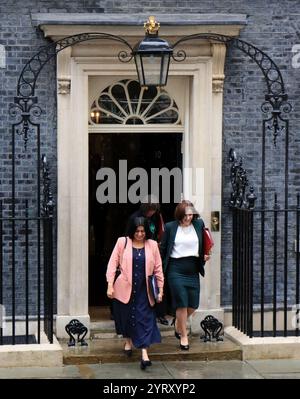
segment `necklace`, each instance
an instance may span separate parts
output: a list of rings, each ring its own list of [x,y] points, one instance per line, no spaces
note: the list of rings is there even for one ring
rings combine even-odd
[[[145,248],[143,247],[141,248],[135,248],[137,251],[139,258],[141,256],[142,250]]]

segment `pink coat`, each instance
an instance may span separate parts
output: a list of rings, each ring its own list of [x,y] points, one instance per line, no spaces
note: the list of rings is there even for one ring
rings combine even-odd
[[[120,264],[120,256],[122,261],[121,266],[121,272],[114,285],[114,298],[117,299],[123,303],[128,303],[130,299],[132,288],[132,268],[133,264],[132,249],[132,240],[127,236],[127,244],[124,251],[125,237],[119,237],[110,258],[107,269],[106,278],[108,283],[113,283],[117,266]],[[153,240],[149,239],[145,241],[146,277],[146,283],[148,296],[151,307],[155,304],[149,292],[148,277],[149,276],[155,273],[158,287],[163,287],[164,283],[164,278],[162,268],[162,262],[157,242]]]

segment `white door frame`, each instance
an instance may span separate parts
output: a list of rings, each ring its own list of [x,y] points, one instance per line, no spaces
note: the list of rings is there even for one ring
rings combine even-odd
[[[58,54],[58,227],[57,304],[56,333],[58,337],[67,337],[64,326],[74,317],[89,327],[90,321],[88,310],[88,136],[89,132],[88,123],[88,76],[115,76],[119,79],[126,76],[136,77],[134,64],[121,64],[109,58],[73,56],[70,48]],[[189,79],[185,94],[187,110],[184,123],[183,168],[203,169],[204,187],[202,198],[195,197],[196,191],[195,185],[191,186],[187,180],[184,181],[184,196],[194,201],[197,208],[203,203],[203,209],[199,209],[206,225],[210,226],[211,211],[221,211],[221,172],[222,150],[222,87],[224,76],[224,62],[226,50],[224,44],[211,44],[211,55],[193,57],[182,63],[172,64],[170,68],[170,76],[183,76]],[[206,267],[206,277],[201,282],[201,296],[200,307],[192,321],[192,328],[195,333],[200,330],[200,320],[209,313],[223,320],[223,312],[220,306],[220,232],[214,234],[215,245],[212,259]]]

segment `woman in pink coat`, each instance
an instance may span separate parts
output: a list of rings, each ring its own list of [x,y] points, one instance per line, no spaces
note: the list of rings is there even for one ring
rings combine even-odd
[[[147,277],[153,274],[156,276],[157,284],[159,289],[158,302],[162,302],[164,280],[162,268],[162,263],[158,246],[156,241],[149,239],[151,236],[147,220],[142,217],[137,217],[131,221],[128,231],[128,237],[120,237],[117,241],[109,261],[106,276],[108,284],[107,296],[113,299],[113,311],[115,322],[116,331],[118,335],[122,335],[125,339],[124,351],[127,356],[131,356],[133,346],[142,350],[140,369],[145,370],[147,366],[152,366],[148,356],[147,350],[151,344],[161,342],[161,338],[159,330],[156,324],[156,315],[153,307],[155,303],[150,291]],[[118,265],[120,265],[120,273],[115,280]]]

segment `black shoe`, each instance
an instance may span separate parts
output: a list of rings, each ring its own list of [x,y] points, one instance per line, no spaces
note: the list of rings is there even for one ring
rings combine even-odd
[[[123,349],[124,353],[127,357],[131,357],[132,355],[132,349],[124,349],[124,351]]]
[[[189,345],[188,344],[186,345],[182,345],[180,342],[180,349],[183,350],[189,350]]]
[[[171,325],[171,326],[174,325],[174,334],[177,339],[180,339],[181,337],[180,333],[177,332],[175,328],[175,324],[176,318],[173,318]]]
[[[131,357],[132,355],[132,349],[125,349],[125,345],[123,350],[124,354],[128,357]]]
[[[164,325],[169,325],[169,324],[168,320],[164,317],[159,317],[157,318],[159,322],[160,323]]]
[[[140,366],[141,370],[145,370],[147,366],[148,367],[152,365],[152,362],[149,360],[145,360],[141,359]]]

